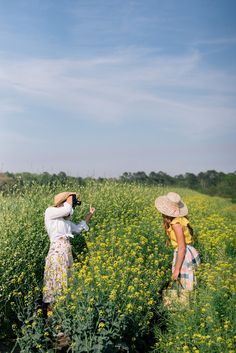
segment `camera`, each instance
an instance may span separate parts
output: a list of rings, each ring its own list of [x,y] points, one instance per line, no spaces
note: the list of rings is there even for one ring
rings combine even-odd
[[[74,209],[77,205],[80,206],[81,205],[81,201],[77,199],[75,194],[73,194],[72,197],[72,206]]]

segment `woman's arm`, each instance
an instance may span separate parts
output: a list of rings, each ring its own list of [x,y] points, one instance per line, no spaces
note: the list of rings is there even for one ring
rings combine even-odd
[[[97,210],[95,208],[90,206],[90,212],[86,215],[85,220],[86,224],[87,224],[91,221],[90,220],[95,212]]]
[[[72,233],[78,234],[84,230],[88,231],[89,229],[88,224],[91,218],[95,212],[95,208],[91,207],[90,208],[90,212],[86,215],[85,220],[83,220],[78,224],[76,224],[72,222],[70,222],[71,226]]]
[[[55,219],[63,217],[69,216],[72,209],[72,205],[67,202],[66,202],[60,207],[50,207],[46,210],[45,215],[47,218],[48,219]]]
[[[178,245],[178,254],[176,263],[173,274],[172,275],[173,280],[177,280],[181,269],[185,254],[186,250],[185,238],[184,237],[183,229],[181,225],[182,224],[176,224],[172,225],[174,231],[176,236],[176,238]]]

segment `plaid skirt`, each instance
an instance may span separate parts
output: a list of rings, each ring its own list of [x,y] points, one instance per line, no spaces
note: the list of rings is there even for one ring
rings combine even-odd
[[[60,237],[50,244],[49,252],[46,258],[45,268],[44,275],[43,300],[44,303],[50,303],[52,304],[61,296],[64,289],[67,288],[68,277],[70,276],[70,271],[73,264],[73,260],[70,241],[65,237]]]
[[[196,267],[200,264],[200,257],[198,252],[193,246],[189,245],[186,246],[186,251],[180,271],[179,278],[181,284],[183,288],[190,290],[193,290],[195,285],[196,285],[196,277],[194,271]],[[173,274],[174,270],[177,260],[178,254],[178,250],[174,250],[174,256],[172,266],[172,272]]]

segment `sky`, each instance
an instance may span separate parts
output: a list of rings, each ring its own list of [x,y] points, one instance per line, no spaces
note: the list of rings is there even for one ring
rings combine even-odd
[[[187,173],[197,174],[212,169],[227,173],[236,171],[236,0],[32,0],[0,0],[0,172],[58,173],[63,170],[68,176],[117,177],[126,172],[144,171],[148,173],[162,171],[172,176]]]

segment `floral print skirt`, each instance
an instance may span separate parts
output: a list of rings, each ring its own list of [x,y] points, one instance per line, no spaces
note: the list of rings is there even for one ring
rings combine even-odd
[[[70,272],[73,262],[71,247],[70,241],[65,237],[60,237],[50,244],[49,252],[46,258],[45,268],[44,275],[43,300],[44,303],[50,303],[52,304],[61,296],[64,289],[67,288],[68,277],[70,276]]]

